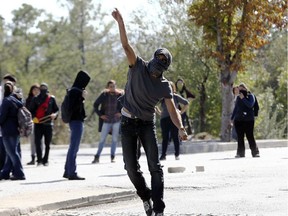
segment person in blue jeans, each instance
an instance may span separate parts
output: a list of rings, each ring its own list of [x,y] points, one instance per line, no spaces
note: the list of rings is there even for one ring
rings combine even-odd
[[[99,117],[99,132],[101,132],[100,139],[97,152],[92,163],[99,163],[99,159],[102,151],[105,144],[106,139],[109,133],[113,134],[112,135],[112,141],[110,153],[111,158],[111,162],[114,163],[115,161],[115,155],[116,149],[118,142],[119,132],[121,113],[121,109],[122,107],[118,99],[122,94],[122,90],[116,89],[116,80],[111,80],[106,83],[106,88],[98,97],[94,103],[94,109]]]
[[[1,106],[0,115],[0,124],[2,132],[2,138],[6,153],[5,163],[0,173],[0,180],[4,179],[19,180],[26,180],[21,161],[21,156],[19,150],[19,144],[20,136],[18,128],[18,119],[17,117],[18,109],[23,106],[22,102],[14,96],[13,92],[14,86],[12,82],[8,81],[4,84],[4,98]],[[13,171],[13,174],[10,178],[10,172]]]
[[[73,84],[71,89],[69,91],[69,107],[71,110],[71,118],[69,123],[70,133],[70,142],[66,158],[63,177],[72,180],[85,180],[85,178],[79,176],[77,172],[76,159],[80,144],[83,132],[84,124],[84,120],[86,117],[85,106],[84,108],[85,97],[87,93],[85,89],[88,84],[90,80],[90,77],[88,73],[84,71],[79,71]]]
[[[145,212],[149,216],[162,216],[166,205],[163,200],[164,186],[164,180],[163,171],[158,156],[158,150],[156,134],[155,117],[155,105],[163,98],[164,98],[167,109],[173,122],[179,131],[179,135],[181,139],[187,139],[187,134],[181,120],[181,115],[177,110],[173,101],[173,93],[168,80],[163,76],[163,72],[167,70],[172,60],[172,55],[166,48],[160,48],[155,51],[152,59],[148,62],[136,55],[128,40],[123,19],[117,8],[112,13],[113,18],[117,21],[120,35],[120,40],[128,61],[129,67],[126,86],[124,95],[119,99],[123,107],[121,111],[122,115],[121,122],[121,134],[122,148],[125,168],[130,179],[137,191],[138,196],[142,199]],[[149,170],[151,177],[151,189],[149,188],[141,171],[138,159],[138,140],[139,138],[146,154]]]

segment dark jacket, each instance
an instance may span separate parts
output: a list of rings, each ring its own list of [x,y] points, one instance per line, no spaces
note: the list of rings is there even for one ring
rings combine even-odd
[[[247,96],[242,99],[238,96],[236,100],[235,106],[231,117],[231,120],[238,121],[254,121],[254,112],[253,108],[255,103],[255,97],[252,93],[248,92]]]
[[[19,108],[23,106],[23,104],[20,100],[16,99],[12,94],[3,99],[3,100],[0,111],[0,123],[3,137],[4,136],[18,136],[19,134],[18,126],[19,126],[17,117],[18,109]]]
[[[88,73],[84,71],[79,71],[81,72],[78,72],[74,82],[71,89],[69,93],[69,106],[72,110],[71,122],[73,120],[85,121],[83,120],[86,118],[86,114],[84,104],[85,98],[82,96],[83,92],[90,81],[91,78],[90,77]]]
[[[41,104],[45,102],[45,101],[48,96],[47,94],[45,97],[43,97],[40,95],[37,96],[32,99],[32,100],[30,108],[30,111],[32,115],[32,118],[34,118],[36,114],[36,112],[38,108]],[[54,96],[52,94],[48,103],[48,107],[46,111],[45,112],[45,116],[52,115],[50,114],[54,113],[58,114],[59,108],[56,102],[56,100]],[[51,119],[42,124],[47,125],[52,125],[53,123]]]

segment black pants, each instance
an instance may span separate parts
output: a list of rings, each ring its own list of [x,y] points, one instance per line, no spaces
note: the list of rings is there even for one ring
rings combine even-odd
[[[253,156],[260,153],[259,152],[257,145],[255,141],[254,134],[254,121],[234,121],[234,123],[238,138],[238,142],[237,155],[241,156],[245,156],[245,147],[244,136],[246,135],[249,145],[252,155]]]
[[[48,161],[49,153],[50,149],[50,145],[52,138],[52,125],[37,124],[36,123],[34,127],[35,141],[37,158],[37,162],[40,163],[47,163]],[[42,156],[42,152],[43,152],[41,143],[44,136],[45,151],[44,156],[43,158]]]
[[[158,149],[156,135],[156,129],[154,121],[145,121],[138,119],[132,119],[122,116],[121,123],[121,135],[123,155],[125,166],[125,168],[130,179],[136,189],[139,196],[144,202],[152,198],[153,204],[153,208],[155,212],[163,212],[165,205],[163,200],[164,182],[163,171],[160,163],[158,157]],[[147,185],[139,164],[138,157],[139,155],[138,150],[139,148],[137,142],[139,138],[146,154],[148,165],[151,177],[151,186],[152,190],[149,189]]]
[[[165,117],[167,118],[162,118],[160,122],[162,134],[162,156],[166,156],[167,149],[169,141],[169,135],[170,135],[174,143],[175,152],[175,156],[179,156],[180,141],[179,138],[178,133],[178,129],[173,123],[170,117]]]

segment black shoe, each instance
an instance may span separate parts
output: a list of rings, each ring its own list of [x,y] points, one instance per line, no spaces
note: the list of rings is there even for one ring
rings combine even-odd
[[[85,180],[85,178],[83,177],[81,177],[77,175],[73,176],[72,176],[67,179],[72,180]]]
[[[43,166],[49,166],[49,164],[50,163],[47,162],[43,163]]]
[[[116,162],[115,157],[114,155],[111,155],[111,163],[115,163]]]
[[[166,156],[161,155],[161,156],[159,160],[164,161],[162,160],[166,160]]]
[[[94,156],[94,161],[93,159],[92,164],[99,163],[99,156],[95,155],[97,156]]]
[[[18,180],[26,180],[25,176],[19,177],[11,176],[10,179],[11,180],[13,181]]]
[[[244,155],[240,155],[238,154],[234,157],[237,158],[242,158],[246,156]]]
[[[63,178],[67,178],[68,180],[69,177],[67,173],[64,173],[63,176]]]
[[[153,211],[152,210],[152,205],[151,200],[146,200],[148,201],[143,201],[144,210],[145,210],[147,216],[152,216]]]
[[[259,152],[258,154],[252,155],[252,157],[260,157]]]
[[[6,180],[10,179],[10,176],[8,175],[0,175],[0,180]]]
[[[31,160],[33,161],[28,162],[27,165],[35,165],[35,161]]]

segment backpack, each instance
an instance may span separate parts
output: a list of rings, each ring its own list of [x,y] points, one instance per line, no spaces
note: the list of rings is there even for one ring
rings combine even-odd
[[[71,119],[72,114],[72,110],[70,106],[69,108],[69,104],[70,90],[73,89],[77,89],[77,90],[82,92],[82,90],[76,87],[72,87],[71,89],[66,89],[66,94],[63,101],[61,105],[61,117],[63,122],[65,123],[69,123]]]
[[[19,108],[18,107],[17,119],[18,117],[19,130],[20,136],[24,136],[27,137],[31,134],[33,129],[33,125],[32,116],[29,110],[24,106]]]

